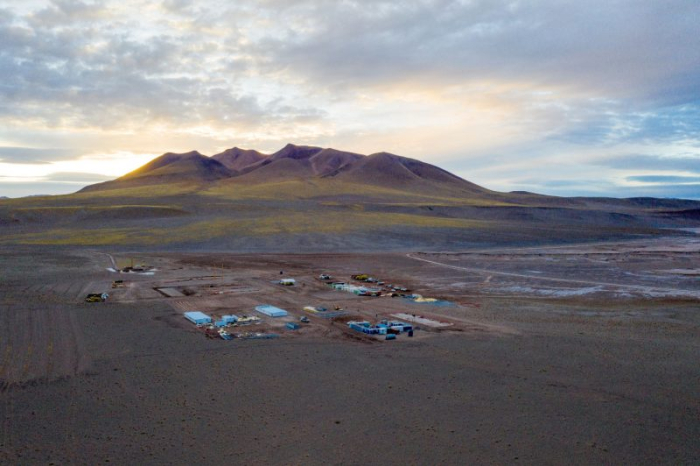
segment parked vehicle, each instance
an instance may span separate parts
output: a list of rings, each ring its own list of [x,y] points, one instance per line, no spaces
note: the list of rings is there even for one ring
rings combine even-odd
[[[102,302],[106,301],[109,295],[106,293],[100,293],[102,294],[95,293],[91,293],[86,296],[85,301],[85,302],[89,303]]]

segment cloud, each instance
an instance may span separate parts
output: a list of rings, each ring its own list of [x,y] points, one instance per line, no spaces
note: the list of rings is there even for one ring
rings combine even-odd
[[[174,13],[181,14],[191,14],[193,4],[193,0],[164,0],[162,3],[162,7],[167,11]]]
[[[78,184],[93,183],[111,180],[114,176],[103,175],[90,173],[72,172],[56,172],[58,173],[53,173],[45,177],[46,181],[59,182],[76,183]]]
[[[621,188],[614,191],[614,195],[621,197],[649,197],[670,198],[689,199],[700,200],[700,183],[690,184],[676,184],[671,183],[667,184],[661,184],[640,188]]]
[[[700,176],[680,176],[658,175],[638,175],[636,176],[628,176],[625,180],[632,182],[655,184],[672,184],[674,183],[678,185],[693,184],[700,184]]]
[[[77,0],[51,0],[48,6],[30,15],[28,19],[31,24],[39,26],[50,26],[61,25],[71,22],[91,21],[108,17],[108,10],[101,3],[89,3]]]
[[[657,183],[629,186],[622,186],[609,181],[592,179],[584,180],[554,180],[543,182],[539,179],[530,179],[531,184],[522,183],[523,190],[558,196],[614,197],[626,198],[635,197],[647,197],[670,198],[693,199],[700,200],[700,179],[694,182],[686,183],[681,180],[675,181],[671,179],[666,182],[661,181]]]
[[[575,106],[575,124],[566,125],[562,130],[551,135],[550,138],[580,144],[619,144],[632,142],[653,143],[666,143],[698,141],[697,129],[700,128],[700,105],[692,103],[669,107],[661,107],[652,111],[648,110],[641,112],[625,112],[619,102],[602,102],[582,102]],[[566,119],[572,116],[561,115]]]
[[[636,170],[667,171],[682,171],[700,174],[700,154],[694,155],[684,155],[671,157],[665,156],[642,154],[622,154],[599,160],[593,163],[599,165],[617,169]]]
[[[62,160],[72,156],[79,156],[80,154],[73,150],[65,149],[49,149],[20,147],[0,147],[0,162],[9,163],[48,163],[52,161]]]
[[[391,84],[397,80],[419,78],[453,83],[471,79],[522,80],[543,87],[578,89],[582,93],[622,98],[633,96],[676,104],[700,93],[693,81],[700,67],[700,40],[694,32],[700,6],[682,1],[674,1],[660,5],[627,1],[611,3],[600,0],[582,3],[487,1],[464,2],[435,0],[399,2],[293,2],[279,13],[286,24],[255,45],[272,68],[309,78],[322,85],[353,84],[358,82]]]
[[[387,150],[459,168],[467,178],[507,189],[533,188],[565,190],[588,185],[592,191],[611,192],[633,176],[676,176],[699,173],[700,141],[700,37],[697,33],[700,3],[676,0],[666,2],[604,1],[579,2],[491,0],[323,1],[301,0],[242,0],[237,2],[176,0],[149,2],[139,0],[7,2],[0,12],[0,135],[0,160],[11,163],[36,163],[109,152],[156,153],[197,149],[207,152],[239,144],[268,150],[285,142],[320,144],[364,152]],[[65,149],[13,149],[24,147],[60,147]]]
[[[40,195],[46,195],[69,194],[74,193],[82,187],[73,183],[47,182],[3,182],[0,178],[0,197],[7,197],[11,198]]]
[[[153,31],[132,29],[125,23],[102,17],[107,10],[92,4],[74,4],[70,2],[58,2],[21,20],[14,16],[0,20],[0,40],[3,44],[0,60],[4,81],[0,88],[0,120],[8,124],[23,124],[61,128],[93,128],[105,130],[133,130],[155,125],[178,127],[205,124],[222,128],[231,125],[247,129],[274,121],[292,124],[300,118],[322,118],[323,112],[304,105],[294,105],[278,95],[273,99],[261,99],[256,91],[235,85],[240,76],[222,74],[233,66],[240,74],[245,68],[245,58],[236,57],[235,49],[227,51],[221,47],[235,32],[219,37],[211,33],[202,35],[156,24]],[[117,19],[134,21],[136,12],[129,11],[121,15],[114,9]]]

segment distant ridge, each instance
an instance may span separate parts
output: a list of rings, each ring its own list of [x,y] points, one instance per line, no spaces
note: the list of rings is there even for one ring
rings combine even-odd
[[[384,152],[367,155],[320,147],[288,144],[277,152],[267,155],[255,150],[234,147],[210,157],[205,156],[196,151],[184,153],[166,153],[118,179],[89,186],[80,191],[87,192],[109,190],[172,183],[187,183],[206,186],[220,183],[245,185],[293,180],[332,180],[361,185],[370,185],[399,190],[454,190],[464,193],[488,193],[488,190],[433,165],[416,160]]]

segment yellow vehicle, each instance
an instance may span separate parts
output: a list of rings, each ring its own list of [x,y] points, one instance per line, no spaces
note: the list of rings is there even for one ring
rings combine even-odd
[[[102,302],[106,301],[107,297],[108,297],[107,293],[98,294],[94,293],[93,293],[86,295],[85,302],[89,303]]]

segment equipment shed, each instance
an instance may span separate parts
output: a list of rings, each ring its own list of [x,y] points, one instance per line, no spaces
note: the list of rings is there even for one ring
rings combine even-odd
[[[222,318],[223,321],[227,324],[235,323],[239,319],[238,316],[234,315],[223,315]]]
[[[195,324],[207,324],[212,322],[212,318],[205,314],[201,312],[197,311],[193,311],[191,312],[185,312],[184,317],[189,320]]]
[[[256,311],[262,313],[271,317],[282,317],[288,315],[287,311],[268,304],[260,305],[255,307]]]

